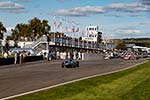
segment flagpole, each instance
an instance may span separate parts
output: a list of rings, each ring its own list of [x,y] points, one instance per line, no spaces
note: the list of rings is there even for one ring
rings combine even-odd
[[[56,16],[54,16],[54,48],[56,56],[57,58],[56,46],[55,36],[56,28],[56,23],[57,25],[56,20]]]
[[[67,35],[68,37],[68,21],[66,21],[66,29]],[[69,46],[69,39],[67,38],[67,46]]]
[[[79,31],[81,30],[76,31],[78,32],[77,34],[78,38],[78,47],[79,47]],[[79,23],[77,28],[79,29]]]
[[[54,16],[54,44],[55,42],[55,38],[56,26],[56,16]]]
[[[60,16],[60,22],[61,34],[61,43],[63,47],[63,36],[62,23],[62,18]]]

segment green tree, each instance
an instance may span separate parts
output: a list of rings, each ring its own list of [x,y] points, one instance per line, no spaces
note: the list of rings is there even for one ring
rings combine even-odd
[[[0,39],[3,39],[4,34],[3,36],[3,34],[8,31],[6,29],[5,27],[4,27],[2,22],[0,22]]]
[[[37,34],[41,35],[42,34],[42,30],[40,29],[42,29],[41,24],[41,20],[39,20],[39,19],[35,17],[35,18],[29,21],[29,28],[31,37],[34,38]]]
[[[49,25],[47,20],[42,20],[42,21],[35,17],[35,18],[29,21],[29,27],[32,32],[31,36],[35,36],[34,37],[38,35],[41,36],[44,34],[48,33],[50,30],[50,25]]]
[[[25,39],[25,37],[34,39],[36,36],[42,36],[44,34],[48,34],[50,30],[50,25],[49,25],[47,20],[42,20],[42,21],[39,19],[35,17],[36,18],[31,19],[28,23],[29,24],[22,24],[24,23],[17,24],[15,28],[13,29],[12,30],[12,35],[8,37],[7,36],[7,40],[11,39],[16,40],[20,40],[20,37],[24,37]]]
[[[26,24],[20,23],[22,24],[17,24],[15,28],[16,29],[12,29],[12,37],[7,37],[9,38],[13,38],[15,40],[20,39],[20,37],[27,37],[28,33],[28,24]]]
[[[9,49],[9,41],[6,41],[5,48],[7,52]]]
[[[47,20],[43,20],[42,23],[42,33],[44,34],[48,34],[50,30],[50,25],[49,25]]]
[[[118,49],[125,50],[126,49],[125,42],[120,42],[116,47],[116,49],[120,50]]]
[[[148,42],[145,43],[146,47],[150,47],[150,43]]]

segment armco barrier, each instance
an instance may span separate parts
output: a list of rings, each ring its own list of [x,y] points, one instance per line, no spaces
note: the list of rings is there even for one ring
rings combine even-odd
[[[102,54],[94,54],[84,53],[84,59],[82,60],[102,60],[104,56],[104,54],[100,53]]]
[[[14,64],[14,58],[0,58],[0,65],[5,65]]]
[[[23,62],[30,62],[34,61],[43,60],[43,56],[41,55],[39,56],[26,56],[23,60]]]
[[[24,57],[22,61],[20,61],[20,57],[18,55],[17,60],[17,64],[20,63],[30,62],[35,61],[43,60],[43,56],[42,55],[40,56],[26,56],[25,59]],[[0,66],[3,65],[7,65],[14,64],[14,58],[0,58]]]

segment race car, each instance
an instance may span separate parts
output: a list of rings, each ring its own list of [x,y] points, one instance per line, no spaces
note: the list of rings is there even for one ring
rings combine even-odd
[[[67,68],[74,68],[79,67],[79,61],[74,61],[70,59],[64,62],[62,62],[62,68],[66,67]]]

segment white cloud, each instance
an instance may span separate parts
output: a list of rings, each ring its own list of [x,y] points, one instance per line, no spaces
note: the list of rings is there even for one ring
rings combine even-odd
[[[147,22],[141,22],[137,25],[150,25],[150,22],[146,21]]]
[[[19,0],[17,1],[24,2],[31,2],[33,0]]]
[[[97,6],[86,6],[84,7],[79,7],[71,9],[63,9],[52,12],[53,15],[57,15],[70,16],[85,16],[90,14],[103,13],[105,12],[105,9],[103,7]]]
[[[57,10],[51,13],[53,15],[68,16],[86,16],[92,14],[99,14],[112,11],[113,9],[113,11],[128,12],[149,12],[150,10],[150,6],[148,5],[146,5],[140,2],[137,2],[133,3],[113,3],[109,5],[104,7],[100,6],[87,6],[74,8],[68,9],[63,9]],[[113,15],[109,15],[112,16],[118,17],[119,16]],[[133,17],[132,15],[131,17]]]
[[[123,4],[125,3],[114,3],[107,6],[106,9],[120,11],[134,12],[146,12],[150,11],[150,6],[146,5],[143,5],[143,4],[139,2],[139,3]]]
[[[113,13],[115,14],[106,14],[103,16],[115,17],[123,17],[121,15],[117,14]]]
[[[138,38],[142,37],[146,37],[150,36],[147,32],[137,29],[134,29],[130,28],[132,29],[128,28],[123,28],[121,29],[117,29],[113,31],[114,35],[114,38],[130,38],[134,37],[132,38],[137,37],[137,38],[140,37]]]
[[[7,2],[0,2],[0,10],[2,11],[6,11],[14,13],[18,13],[25,12],[26,11],[23,5],[9,1]]]
[[[143,32],[141,30],[135,29],[116,29],[115,31],[116,35],[120,36],[121,37],[128,37],[129,36],[130,37],[135,36],[133,37],[137,36],[142,35]]]
[[[141,14],[131,13],[132,14],[128,14],[128,16],[133,17],[142,17],[142,15]]]
[[[142,3],[146,5],[150,5],[150,0],[142,0]]]

